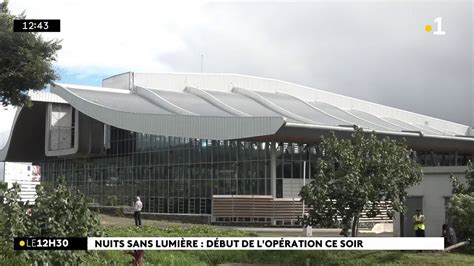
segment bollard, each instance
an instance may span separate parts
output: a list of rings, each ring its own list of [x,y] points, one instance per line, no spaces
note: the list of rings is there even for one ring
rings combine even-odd
[[[303,228],[303,232],[304,236],[308,237],[312,237],[312,226],[306,226],[304,227]]]

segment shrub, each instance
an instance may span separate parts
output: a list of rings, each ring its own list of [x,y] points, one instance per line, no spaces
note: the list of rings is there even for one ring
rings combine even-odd
[[[448,214],[450,222],[454,228],[458,237],[458,240],[470,239],[474,239],[474,166],[470,160],[468,163],[468,168],[465,173],[465,177],[467,181],[466,185],[462,184],[456,176],[451,175],[451,179],[453,188],[453,196],[450,202],[450,206],[448,210]]]
[[[474,237],[474,193],[467,194],[459,193],[453,196],[451,200],[451,205],[448,211],[449,216],[453,227],[456,229],[456,233],[459,240],[463,240],[468,238],[473,239]]]
[[[19,193],[21,188],[15,183],[12,188],[8,189],[4,186],[0,192],[0,202],[3,224],[1,227],[1,251],[0,258],[9,261],[16,259],[31,263],[45,264],[49,263],[56,264],[75,264],[83,262],[98,262],[99,258],[96,252],[58,251],[30,251],[26,252],[13,250],[13,238],[27,236],[58,237],[76,237],[101,236],[102,233],[99,228],[99,219],[97,214],[88,209],[86,197],[79,192],[69,189],[66,185],[64,178],[60,178],[56,186],[51,191],[47,191],[41,186],[36,186],[37,196],[34,205],[29,206],[20,201]]]

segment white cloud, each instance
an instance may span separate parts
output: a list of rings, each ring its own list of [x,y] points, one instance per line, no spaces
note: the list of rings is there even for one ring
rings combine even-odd
[[[81,79],[129,71],[162,72],[174,71],[200,72],[200,55],[204,53],[204,71],[248,74],[280,79],[462,123],[473,123],[474,117],[472,74],[473,42],[473,1],[335,1],[323,1],[300,3],[275,2],[269,3],[220,3],[204,1],[134,1],[86,0],[78,1],[42,0],[12,0],[10,6],[15,14],[25,10],[29,18],[60,18],[62,23],[61,34],[42,34],[46,37],[63,39],[63,49],[59,52],[58,65],[62,71]],[[439,16],[443,17],[444,28],[449,33],[443,37],[424,32],[424,26]]]
[[[19,13],[25,10],[28,18],[37,19],[61,19],[61,33],[47,33],[41,34],[47,39],[57,38],[62,39],[63,48],[58,54],[58,64],[59,68],[73,69],[86,75],[100,69],[133,70],[138,71],[171,71],[170,67],[159,62],[160,55],[171,52],[175,52],[185,48],[185,44],[180,38],[180,33],[186,30],[201,18],[201,8],[205,1],[139,1],[107,0],[103,1],[87,0],[78,1],[44,0],[39,1],[19,0],[10,1],[10,8],[13,13]]]

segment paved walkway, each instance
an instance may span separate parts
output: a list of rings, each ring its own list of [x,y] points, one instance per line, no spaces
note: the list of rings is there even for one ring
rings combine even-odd
[[[260,236],[274,237],[285,236],[303,236],[303,228],[267,227],[254,227],[232,226],[213,226],[223,230],[240,230],[253,232]],[[128,226],[134,224],[133,218],[123,217],[119,217],[102,214],[100,215],[101,225],[108,226]],[[195,225],[190,223],[183,223],[175,221],[141,219],[144,225],[162,227],[166,227],[174,225],[188,227]],[[339,237],[340,229],[318,229],[312,229],[314,237]],[[393,235],[391,232],[387,232],[376,234],[368,230],[361,230],[358,234],[362,237],[372,236],[373,237],[378,237],[382,236],[389,237]]]
[[[236,230],[241,230],[253,232],[260,236],[266,236],[270,237],[275,236],[304,236],[303,229],[301,228],[294,228],[262,227],[246,227],[224,226],[217,226],[222,229],[230,228]],[[324,229],[317,228],[312,230],[313,237],[336,237],[340,236],[341,229],[334,229],[330,228]],[[385,232],[377,234],[369,230],[359,230],[359,236],[364,237],[389,237],[394,235],[390,232]]]

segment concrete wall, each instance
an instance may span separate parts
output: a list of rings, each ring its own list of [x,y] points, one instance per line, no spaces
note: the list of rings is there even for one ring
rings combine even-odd
[[[453,173],[460,178],[461,182],[465,182],[464,173],[467,167],[455,166],[448,166],[444,167],[423,167],[424,176],[423,180],[420,184],[408,189],[408,196],[422,196],[423,212],[426,218],[425,229],[426,236],[441,236],[441,228],[445,221],[445,199],[452,196],[452,188],[450,180],[450,174]],[[400,236],[400,215],[397,213],[394,218],[394,236]],[[412,227],[412,223],[409,223],[404,226]]]
[[[444,224],[446,220],[445,211],[445,200],[452,196],[452,187],[449,174],[454,173],[462,182],[466,182],[464,175],[464,173],[467,168],[462,166],[447,166],[445,167],[424,167],[423,169],[424,175],[423,180],[420,184],[408,189],[408,195],[415,197],[422,197],[423,212],[426,218],[426,236],[440,236],[442,224]],[[283,179],[283,198],[297,198],[303,183],[303,179]],[[400,236],[400,215],[397,213],[394,218],[393,224],[394,236]],[[407,217],[406,225],[409,229],[412,228],[411,217]],[[311,180],[306,180],[308,184]]]

